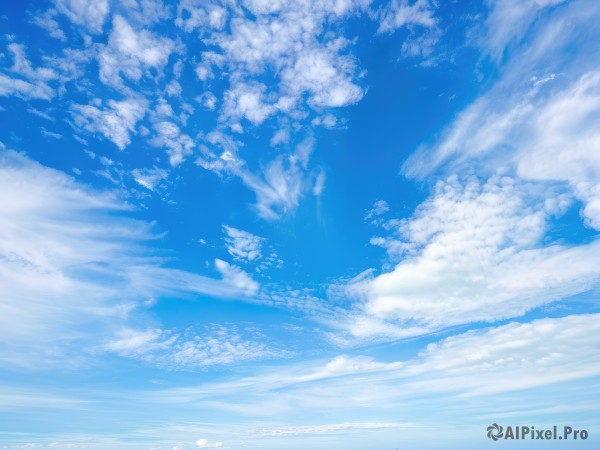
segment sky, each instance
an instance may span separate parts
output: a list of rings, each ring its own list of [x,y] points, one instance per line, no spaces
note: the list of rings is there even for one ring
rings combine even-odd
[[[486,0],[469,2],[425,0],[39,0],[0,4],[0,449],[187,450],[210,448],[261,450],[355,450],[500,448],[516,444],[487,438],[488,425],[585,428],[588,439],[518,443],[525,449],[600,448],[600,2],[593,0]]]

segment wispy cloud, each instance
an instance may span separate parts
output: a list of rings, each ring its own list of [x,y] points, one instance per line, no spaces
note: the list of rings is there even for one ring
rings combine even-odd
[[[436,423],[436,417],[444,418],[458,399],[470,399],[472,411],[463,410],[461,414],[491,414],[490,396],[496,396],[499,408],[515,406],[504,403],[511,398],[499,395],[599,376],[600,366],[595,356],[598,322],[597,314],[569,316],[557,319],[542,319],[527,323],[512,323],[498,327],[469,332],[444,339],[428,346],[414,358],[390,363],[359,356],[343,356],[323,364],[318,362],[268,371],[259,376],[184,388],[168,389],[152,398],[169,403],[196,401],[243,416],[266,416],[257,404],[269,405],[271,414],[284,418],[299,408],[306,412],[326,409],[334,416],[340,416],[340,411],[361,407],[371,418],[376,410],[398,411],[397,417]],[[319,433],[319,427],[302,426],[279,429],[284,433]],[[324,425],[320,432],[334,432],[336,427]],[[541,404],[553,407],[556,395]],[[485,402],[478,402],[476,398],[486,398]]]
[[[272,348],[259,341],[260,337],[248,332],[245,337],[236,327],[213,326],[207,328],[201,333],[194,333],[191,329],[181,333],[171,330],[152,329],[140,330],[125,328],[118,331],[114,339],[103,345],[102,349],[108,352],[113,352],[122,356],[142,360],[169,370],[205,368],[216,365],[226,365],[253,360],[279,358],[286,355],[285,351]]]
[[[167,293],[179,292],[183,294],[198,293],[222,297],[253,295],[259,285],[240,269],[217,260],[217,267],[223,276],[222,281],[174,269],[161,267],[161,259],[151,255],[146,242],[157,237],[150,223],[128,219],[124,214],[127,208],[115,193],[94,191],[61,172],[41,166],[22,155],[9,151],[3,151],[0,162],[0,191],[4,200],[0,208],[0,255],[0,284],[4,293],[1,299],[3,348],[0,358],[7,363],[39,368],[55,359],[61,359],[72,341],[92,342],[96,334],[102,335],[117,323],[125,324],[130,313],[148,300]],[[77,357],[70,360],[77,365]]]

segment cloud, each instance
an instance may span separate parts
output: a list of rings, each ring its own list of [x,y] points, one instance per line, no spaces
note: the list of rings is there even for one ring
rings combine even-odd
[[[168,179],[168,173],[166,170],[155,167],[151,169],[134,169],[132,172],[135,181],[142,186],[149,190],[154,191],[157,185],[162,181]]]
[[[259,284],[251,278],[248,274],[238,267],[219,259],[215,259],[215,268],[220,272],[225,282],[234,286],[246,295],[249,296],[256,294],[259,288]]]
[[[210,33],[210,39],[217,47],[217,51],[211,50],[204,53],[203,60],[197,71],[200,78],[205,79],[212,76],[212,66],[216,64],[229,73],[230,86],[225,92],[221,118],[234,123],[244,119],[257,126],[276,112],[295,115],[304,101],[302,96],[307,95],[306,103],[314,108],[339,107],[355,103],[363,97],[363,91],[354,81],[357,72],[353,59],[343,53],[348,41],[337,35],[332,27],[330,35],[322,31],[331,24],[337,22],[366,6],[356,2],[324,2],[312,4],[308,7],[292,2],[279,2],[267,7],[263,2],[245,2],[244,6],[251,15],[245,14],[242,9],[230,8],[229,31],[220,31],[224,22],[213,23],[215,31],[206,30]],[[211,15],[216,13],[221,20],[228,16],[223,11],[215,7],[190,7],[190,2],[186,2],[186,9],[194,11],[190,19],[178,22],[189,31],[199,24],[209,24]],[[256,82],[257,76],[272,74],[276,80],[269,87]]]
[[[57,10],[68,17],[75,24],[85,27],[89,32],[97,34],[101,33],[107,16],[109,12],[109,0],[55,0]]]
[[[0,73],[0,96],[5,96],[14,95],[25,99],[34,98],[48,100],[50,100],[54,94],[53,88],[43,85],[36,85],[23,80],[9,77],[4,74]]]
[[[40,127],[41,135],[47,138],[58,139],[62,139],[63,137],[61,134],[46,130],[46,128],[44,127]]]
[[[37,13],[33,18],[33,23],[44,29],[49,33],[51,37],[66,42],[66,36],[60,26],[56,18],[58,13],[56,9],[52,8],[42,13]]]
[[[507,177],[495,177],[482,184],[474,179],[462,185],[455,176],[444,182],[438,182],[435,193],[418,207],[413,217],[402,221],[392,221],[390,226],[399,234],[384,238],[374,238],[371,243],[385,247],[392,260],[400,260],[393,270],[371,278],[357,281],[353,287],[359,297],[365,298],[359,309],[373,321],[349,319],[351,334],[364,337],[370,334],[389,333],[390,329],[382,323],[379,331],[378,321],[388,322],[399,327],[394,333],[417,334],[453,325],[482,321],[493,321],[521,315],[536,307],[592,289],[600,280],[598,242],[579,245],[540,245],[551,213],[544,210],[546,202],[531,196],[532,188]]]
[[[252,336],[245,338],[234,328],[229,328],[222,326],[207,327],[204,332],[198,334],[188,330],[182,334],[171,330],[151,329],[141,330],[125,328],[118,331],[115,338],[102,346],[102,350],[115,353],[121,356],[138,359],[168,370],[204,368],[217,365],[227,365],[246,361],[281,357],[286,353],[270,349],[267,345],[257,341],[258,336]]]
[[[582,213],[588,225],[596,229],[600,229],[600,196],[598,180],[600,179],[600,133],[595,125],[600,115],[600,71],[595,71],[584,75],[566,89],[554,95],[527,120],[527,149],[520,147],[517,151],[517,173],[525,179],[544,181],[565,181],[569,183],[575,196],[585,204]]]
[[[349,432],[354,432],[364,430],[377,430],[393,428],[403,428],[410,425],[400,422],[369,422],[361,423],[345,422],[347,423],[315,425],[295,426],[290,426],[274,428],[264,428],[255,430],[255,434],[266,437],[281,437],[288,436],[329,434]]]
[[[125,18],[116,14],[113,19],[113,25],[110,35],[108,45],[101,50],[98,56],[98,60],[100,67],[99,77],[102,82],[117,88],[124,86],[121,74],[133,81],[139,81],[148,69],[152,68],[160,71],[167,64],[170,54],[175,50],[175,44],[171,39],[164,37],[158,37],[146,30],[136,30],[129,24]]]
[[[376,411],[394,412],[399,422],[382,423],[380,428],[410,426],[410,422],[447,425],[449,418],[460,410],[463,417],[479,417],[505,411],[514,411],[514,396],[506,394],[515,391],[525,404],[530,398],[525,390],[534,388],[548,393],[547,397],[535,396],[535,408],[551,408],[564,399],[564,391],[556,386],[580,386],[600,375],[600,364],[595,352],[598,343],[600,323],[597,313],[540,319],[529,323],[510,323],[502,326],[470,331],[429,344],[417,355],[402,361],[384,362],[357,356],[347,357],[341,372],[333,372],[327,368],[337,363],[315,361],[282,368],[269,369],[253,376],[181,388],[165,389],[156,399],[171,403],[208,402],[213,407],[243,416],[259,417],[265,414],[257,405],[269,405],[269,411],[281,420],[292,416],[299,409],[309,414],[313,411],[327,411],[330,417],[345,417],[343,412],[355,407],[359,416],[373,417]],[[271,435],[315,434],[349,431],[353,428],[379,428],[378,422],[364,423],[354,424],[298,425],[258,428],[256,432]],[[410,417],[410,421],[402,422],[403,417]],[[572,404],[585,398],[580,397]]]
[[[169,163],[174,167],[180,164],[184,161],[185,157],[191,154],[193,149],[196,145],[193,139],[186,134],[182,132],[180,128],[174,123],[167,121],[162,121],[154,124],[155,135],[151,138],[150,143],[155,146],[167,148],[167,152],[169,156]]]
[[[53,117],[46,113],[42,111],[38,110],[34,108],[29,108],[28,107],[27,112],[31,114],[42,118],[51,122],[54,122],[55,120]]]
[[[99,98],[93,102],[98,106],[90,104],[84,105],[76,104],[71,107],[71,111],[73,115],[76,125],[94,134],[100,134],[112,141],[119,149],[123,150],[131,141],[131,134],[135,133],[135,125],[146,116],[147,102],[144,98],[136,97],[134,98],[127,98],[121,101],[109,100],[106,102],[106,106],[102,107],[102,102]]]
[[[198,439],[196,442],[196,446],[199,448],[219,448],[223,446],[223,442],[210,442],[206,439]]]
[[[226,234],[225,240],[229,254],[235,258],[233,259],[250,262],[261,259],[263,256],[261,253],[261,248],[265,239],[252,234],[248,232],[224,225],[223,228]]]
[[[403,173],[411,177],[422,178],[447,165],[453,172],[476,164],[481,168],[505,166],[514,166],[515,152],[524,155],[530,152],[530,146],[538,154],[554,135],[564,144],[565,139],[584,145],[593,133],[592,126],[596,112],[597,83],[596,78],[598,49],[589,43],[587,32],[594,32],[600,30],[597,19],[600,15],[600,7],[588,8],[588,3],[575,1],[556,11],[550,10],[546,16],[533,24],[528,40],[520,45],[500,67],[500,79],[459,114],[432,144],[419,147],[403,166]],[[579,111],[575,117],[562,122],[557,110],[568,95],[575,95],[575,99],[564,105]],[[555,117],[542,132],[541,121],[547,108],[552,110]],[[542,140],[544,132],[551,137],[546,141]],[[552,2],[539,2],[541,6]],[[584,133],[581,139],[578,130]],[[534,2],[522,2],[528,5]]]
[[[389,206],[387,202],[383,200],[377,200],[373,205],[373,206],[367,213],[365,217],[365,221],[371,220],[374,222],[378,220],[378,216],[380,216],[384,214],[390,210]]]
[[[14,95],[26,99],[34,98],[36,99],[51,100],[55,94],[55,90],[49,84],[49,82],[57,79],[58,75],[54,70],[46,67],[42,67],[34,68],[25,53],[25,48],[22,44],[12,43],[7,46],[13,57],[13,64],[10,69],[12,73],[25,78],[25,80],[18,78],[13,78],[1,73],[0,74],[0,96],[5,96]]]
[[[225,93],[223,101],[223,107],[221,111],[222,116],[226,119],[241,120],[243,117],[255,125],[259,125],[272,114],[275,112],[275,106],[266,104],[265,93],[266,86],[264,84],[256,83],[249,84],[245,83],[238,83]]]
[[[189,296],[198,294],[243,299],[257,291],[260,286],[239,268],[221,262],[216,265],[223,275],[221,280],[161,266],[161,259],[148,254],[148,241],[157,238],[151,224],[126,217],[127,208],[115,193],[94,191],[63,173],[40,165],[18,153],[3,150],[0,156],[0,192],[4,200],[0,206],[0,289],[4,294],[0,300],[0,337],[4,343],[0,356],[0,360],[18,367],[42,367],[59,361],[63,364],[77,364],[86,357],[85,348],[109,332],[110,327],[127,324],[128,317],[148,300],[165,295]],[[136,338],[152,341],[152,334]],[[72,348],[78,348],[77,354],[72,355]]]
[[[242,143],[221,132],[213,132],[208,134],[206,140],[213,146],[221,147],[221,153],[217,154],[205,146],[200,147],[203,155],[196,159],[196,163],[205,169],[214,171],[220,175],[224,172],[238,176],[244,184],[255,192],[257,200],[255,206],[259,216],[267,220],[276,220],[293,212],[297,207],[302,196],[313,188],[319,180],[324,181],[316,174],[312,174],[308,167],[315,140],[310,136],[306,138],[295,146],[293,153],[285,156],[281,155],[263,167],[262,173],[255,173],[248,169],[246,162],[237,154]]]
[[[380,23],[379,28],[379,32],[392,32],[402,27],[417,25],[428,28],[434,27],[438,22],[434,16],[434,5],[428,0],[418,0],[410,4],[409,0],[391,0],[386,6],[379,11],[379,17]]]
[[[598,229],[600,225],[598,177],[600,173],[600,162],[597,156],[600,145],[600,136],[595,125],[600,115],[600,72],[597,66],[598,49],[590,45],[586,34],[582,30],[599,30],[600,8],[588,8],[585,2],[575,2],[554,9],[550,8],[544,18],[531,25],[527,44],[513,50],[514,55],[505,62],[500,80],[490,89],[464,110],[433,145],[421,147],[402,167],[405,174],[412,177],[424,177],[439,169],[455,171],[476,167],[478,171],[492,172],[501,168],[516,177],[544,184],[549,190],[561,189],[566,196],[572,196],[583,203],[582,214],[588,226]],[[524,10],[551,6],[560,2],[523,2]],[[507,20],[494,17],[501,12],[494,10],[488,22]],[[497,5],[509,5],[513,2],[498,2]]]
[[[494,33],[494,23],[510,19],[494,15],[516,14],[529,30],[521,32],[516,24],[518,35],[495,38],[495,49],[511,45],[511,50],[497,62],[500,75],[498,81],[463,111],[432,144],[421,146],[403,166],[403,174],[418,178],[441,176],[431,197],[420,206],[412,219],[387,221],[383,227],[396,232],[391,235],[372,239],[372,243],[386,248],[391,261],[397,264],[393,270],[357,284],[354,288],[364,315],[353,316],[351,327],[355,336],[382,334],[398,337],[422,333],[450,325],[480,321],[492,321],[520,315],[536,307],[588,291],[598,285],[599,277],[595,270],[598,241],[579,243],[553,243],[554,221],[562,218],[569,206],[581,204],[582,225],[596,229],[600,226],[599,187],[600,163],[597,157],[600,140],[595,124],[600,116],[600,77],[597,65],[598,49],[588,43],[587,32],[598,29],[599,8],[588,8],[586,2],[575,2],[555,7],[559,2],[523,2],[520,9],[492,10],[482,32],[486,39]],[[465,178],[447,177],[449,173],[478,173],[481,178],[474,182]],[[514,2],[494,2],[497,8],[511,6]]]
[[[565,0],[488,0],[487,3],[491,10],[486,20],[484,34],[479,39],[479,44],[483,50],[491,56],[496,61],[501,60],[505,51],[511,44],[517,44],[525,35],[533,22],[539,17],[541,10],[555,6],[565,2]]]

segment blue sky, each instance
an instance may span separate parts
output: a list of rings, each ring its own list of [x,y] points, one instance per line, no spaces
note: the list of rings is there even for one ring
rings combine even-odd
[[[600,3],[590,0],[487,0],[480,2],[333,0],[298,1],[278,0],[56,0],[52,2],[3,2],[0,14],[0,449],[304,449],[353,450],[490,448],[509,444],[488,440],[485,429],[492,423],[545,427],[569,425],[590,433],[576,448],[598,448],[600,393],[600,240]],[[565,442],[535,442],[526,448],[566,448]]]

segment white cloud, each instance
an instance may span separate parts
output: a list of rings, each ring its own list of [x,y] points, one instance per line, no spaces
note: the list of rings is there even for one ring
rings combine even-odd
[[[437,22],[434,16],[434,5],[428,0],[417,0],[412,3],[408,0],[391,0],[383,9],[379,11],[380,21],[379,32],[390,32],[409,25],[418,25],[424,27],[434,27]]]
[[[135,181],[142,186],[152,191],[153,191],[160,182],[168,178],[168,173],[166,170],[155,167],[151,169],[134,169],[132,172]]]
[[[238,83],[225,92],[221,113],[224,118],[236,121],[244,118],[255,125],[259,125],[275,111],[274,106],[266,104],[264,92],[267,86],[259,83]]]
[[[274,2],[244,1],[242,5],[228,3],[222,4],[185,0],[179,5],[177,24],[188,32],[198,32],[203,40],[213,45],[203,52],[195,69],[199,79],[206,83],[215,78],[224,80],[226,86],[222,94],[216,92],[198,99],[209,109],[216,107],[216,98],[223,98],[219,110],[220,128],[216,133],[222,134],[225,127],[241,134],[247,126],[264,126],[272,119],[279,119],[281,127],[271,140],[273,146],[294,142],[294,135],[305,121],[331,128],[339,122],[329,110],[354,104],[362,99],[365,90],[358,84],[362,74],[351,52],[352,41],[344,37],[344,20],[365,13],[371,18],[378,19],[369,9],[370,0],[324,1],[307,4],[285,0]],[[259,215],[268,220],[276,220],[294,211],[306,191],[319,196],[324,185],[324,171],[307,171],[306,162],[297,163],[298,149],[264,164],[261,173],[248,168],[245,160],[238,150],[234,151],[229,148],[220,153],[209,147],[202,149],[203,155],[197,159],[197,164],[220,175],[227,172],[238,176],[257,196],[256,209]],[[435,22],[430,4],[420,1],[410,7],[411,16],[395,27],[418,23],[432,27]],[[383,16],[401,15],[402,4],[394,3]]]
[[[379,430],[393,428],[403,428],[411,425],[401,422],[366,422],[362,423],[350,422],[344,423],[316,425],[289,426],[274,428],[263,428],[255,430],[255,434],[266,437],[275,437],[294,436],[310,434],[318,435],[321,434],[329,434],[349,432],[355,432],[363,430]]]
[[[83,26],[90,32],[98,34],[102,32],[104,23],[109,12],[109,0],[55,0],[56,7],[58,11],[64,14],[74,23],[78,25]]]
[[[208,91],[196,98],[197,101],[202,104],[204,108],[211,111],[215,110],[218,101],[215,95]]]
[[[137,97],[135,98],[127,98],[121,101],[108,100],[106,107],[101,108],[90,104],[86,105],[75,104],[71,108],[75,122],[79,126],[94,134],[101,134],[116,144],[119,149],[123,150],[131,141],[130,135],[135,132],[135,126],[146,114],[147,103],[145,99]],[[98,100],[95,102],[100,106],[102,101]]]
[[[182,388],[165,389],[159,396],[163,401],[176,404],[208,401],[211,406],[237,415],[262,417],[265,406],[282,421],[289,417],[295,418],[299,409],[307,413],[327,411],[329,417],[347,417],[347,410],[352,409],[358,417],[373,417],[383,410],[396,416],[398,421],[387,424],[392,427],[410,426],[409,420],[402,422],[403,418],[424,423],[447,425],[450,416],[460,411],[461,417],[479,417],[505,411],[514,411],[514,396],[506,394],[518,391],[519,398],[525,403],[531,398],[525,390],[546,388],[547,396],[535,395],[533,404],[539,408],[552,408],[578,391],[589,400],[589,391],[581,391],[581,386],[600,374],[600,363],[595,353],[600,337],[600,323],[597,313],[556,318],[541,319],[528,323],[512,323],[498,327],[471,331],[430,344],[416,356],[402,361],[384,362],[365,357],[345,357],[341,372],[333,372],[327,368],[338,364],[333,361],[306,363],[263,371],[252,376]],[[351,431],[353,424],[338,424],[314,425],[296,425],[258,428],[255,432],[273,435],[314,434]],[[379,427],[379,422],[353,422],[357,428]],[[567,394],[559,386],[578,386]]]
[[[309,93],[308,104],[316,108],[329,107],[341,107],[357,103],[363,96],[363,90],[351,81],[349,75],[355,70],[353,61],[349,58],[343,57],[335,53],[346,44],[345,40],[342,47],[338,41],[325,48],[306,49],[299,54],[293,65],[285,68],[281,74],[282,81],[286,94],[296,99],[300,97],[305,92]]]
[[[326,176],[324,171],[322,170],[317,174],[313,188],[313,194],[317,197],[319,197],[322,193],[325,187],[325,180]]]
[[[9,77],[4,74],[0,73],[0,96],[6,96],[13,95],[27,99],[33,98],[49,100],[53,97],[54,93],[53,89],[45,85],[36,85],[23,80]]]
[[[325,27],[361,9],[364,5],[352,2],[323,2],[306,5],[286,1],[267,5],[260,2],[245,2],[244,6],[255,18],[248,17],[241,9],[231,8],[230,32],[216,31],[211,34],[211,40],[221,49],[204,53],[203,61],[197,70],[200,78],[205,79],[212,76],[212,65],[217,64],[229,73],[230,87],[226,92],[222,115],[223,119],[236,122],[243,117],[256,126],[275,113],[296,114],[304,101],[302,97],[306,94],[308,104],[315,108],[343,106],[354,103],[362,98],[363,90],[355,84],[356,70],[353,59],[343,53],[348,42],[332,29],[332,35],[323,33]],[[185,26],[189,31],[192,20],[196,23],[207,20],[210,7],[197,7],[197,17],[188,19]],[[256,77],[262,74],[271,74],[277,79],[269,88],[256,83]],[[322,35],[326,36],[325,42],[320,42]]]
[[[500,67],[501,75],[497,83],[461,112],[433,145],[420,147],[416,153],[409,158],[403,169],[408,176],[421,177],[430,174],[444,164],[451,165],[453,173],[465,165],[487,165],[481,159],[485,157],[492,167],[514,165],[515,152],[525,155],[531,146],[538,154],[552,139],[543,140],[544,134],[558,137],[563,144],[566,138],[583,144],[593,132],[592,124],[596,113],[597,82],[596,76],[598,72],[597,57],[600,52],[589,40],[584,30],[599,31],[600,7],[595,4],[591,9],[586,1],[575,1],[535,23],[526,44],[514,50],[512,56]],[[561,101],[577,113],[571,120],[557,114]],[[544,112],[548,108],[552,110],[554,117],[542,131]],[[577,97],[570,102],[565,99],[570,95]],[[527,8],[535,2],[522,2]],[[579,138],[578,131],[584,131],[583,139]],[[538,2],[542,5],[552,2]]]
[[[219,448],[223,446],[223,443],[218,441],[214,442],[210,442],[206,439],[201,438],[196,441],[196,446],[199,448]]]
[[[114,352],[124,356],[138,356],[169,348],[177,337],[170,337],[160,329],[151,329],[143,331],[131,329],[123,329],[117,333],[117,339],[108,342],[104,347],[105,350]]]
[[[359,298],[360,311],[357,316],[351,315],[347,322],[350,334],[363,339],[371,335],[399,337],[419,334],[453,325],[479,321],[493,321],[521,315],[535,307],[589,290],[600,281],[598,242],[581,245],[540,245],[550,215],[543,210],[547,202],[525,193],[532,186],[523,186],[511,179],[497,177],[482,185],[474,179],[464,185],[454,178],[438,183],[434,195],[422,204],[411,219],[390,222],[398,234],[385,238],[373,238],[372,243],[386,248],[392,260],[401,260],[392,271],[351,283],[350,287]]]
[[[485,31],[482,37],[480,37],[480,46],[496,61],[501,60],[507,47],[518,42],[527,32],[532,23],[538,18],[541,10],[563,3],[566,0],[488,0],[487,2],[491,10],[487,18],[485,25]]]
[[[140,24],[148,26],[161,20],[171,18],[170,10],[168,6],[164,4],[162,0],[120,0],[120,6],[125,8],[127,17]]]
[[[259,215],[266,220],[275,220],[293,212],[297,207],[302,196],[313,188],[314,183],[319,181],[319,176],[310,172],[308,166],[311,153],[313,149],[314,141],[311,135],[296,145],[294,152],[286,156],[281,156],[272,161],[263,168],[261,174],[255,174],[247,168],[246,163],[237,153],[241,143],[220,132],[213,132],[208,134],[206,138],[207,142],[222,149],[221,154],[217,154],[204,146],[200,146],[204,156],[197,158],[196,163],[208,170],[212,170],[220,175],[224,172],[238,176],[244,184],[256,193],[257,201],[255,206]]]
[[[0,96],[14,95],[26,99],[34,98],[47,100],[51,100],[55,94],[55,90],[49,84],[49,82],[57,79],[58,75],[54,70],[46,67],[33,68],[25,53],[25,48],[22,44],[12,43],[7,46],[13,57],[13,64],[10,69],[12,73],[25,78],[25,80],[18,78],[12,78],[4,74],[0,73]]]
[[[193,139],[186,134],[182,132],[180,128],[174,123],[167,121],[161,121],[153,125],[156,134],[151,138],[150,143],[157,147],[165,147],[169,156],[169,163],[174,167],[180,164],[184,161],[185,157],[191,154],[193,149],[196,145]]]
[[[42,118],[51,122],[54,122],[55,120],[53,117],[46,113],[42,111],[38,110],[34,108],[28,108],[27,111],[29,113]]]
[[[384,214],[390,210],[388,203],[384,200],[377,200],[373,205],[373,207],[368,211],[366,217],[365,215],[365,220],[369,220],[373,219],[376,220],[378,216],[380,216]]]
[[[44,127],[40,127],[41,135],[47,138],[58,139],[62,139],[63,136],[61,134],[50,131],[49,131]]]
[[[528,119],[528,134],[522,147],[517,150],[517,172],[522,178],[545,181],[566,181],[571,185],[573,192],[585,205],[582,212],[588,224],[596,229],[600,229],[600,211],[597,206],[600,201],[600,132],[595,125],[600,117],[600,71],[586,74],[566,89],[553,96],[536,110]]]
[[[220,272],[223,277],[223,279],[226,283],[231,285],[238,289],[245,295],[250,296],[256,294],[259,288],[259,284],[251,278],[248,274],[238,267],[219,259],[215,259],[215,268]]]
[[[393,258],[404,257],[395,269],[374,279],[372,291],[360,293],[367,296],[366,309],[382,322],[392,316],[405,324],[410,319],[424,331],[440,326],[479,320],[495,320],[521,314],[534,307],[587,291],[597,285],[599,277],[595,270],[598,241],[582,244],[552,244],[550,218],[561,217],[569,206],[581,202],[582,226],[600,228],[600,162],[598,158],[600,139],[596,125],[600,116],[600,77],[597,47],[589,42],[588,33],[599,31],[600,7],[577,1],[551,8],[556,2],[521,2],[522,9],[494,11],[485,26],[493,28],[494,21],[509,22],[509,16],[494,17],[498,14],[522,14],[527,32],[519,30],[521,19],[515,18],[517,35],[498,37],[493,51],[503,52],[506,45],[513,47],[499,62],[499,81],[463,111],[432,146],[422,146],[403,167],[405,174],[421,178],[436,173],[478,173],[485,177],[499,173],[507,175],[513,180],[512,194],[506,190],[508,185],[494,181],[498,193],[491,192],[489,182],[473,198],[469,190],[446,184],[438,185],[435,194],[418,210],[415,220],[396,222],[403,237],[375,238],[372,243],[384,246]],[[498,204],[493,207],[487,204],[486,198],[496,198]],[[375,333],[377,326],[373,325],[363,333]],[[515,4],[507,1],[494,4],[508,6]]]
[[[221,326],[213,326],[208,328],[202,333],[193,333],[189,329],[183,334],[168,330],[155,329],[139,330],[128,328],[117,331],[115,338],[102,346],[102,350],[115,353],[121,356],[142,360],[160,367],[170,369],[189,369],[238,363],[244,361],[281,357],[285,352],[272,350],[266,345],[257,341],[258,336],[252,336],[245,338],[234,328],[229,328]]]
[[[101,50],[98,56],[98,60],[100,67],[99,77],[102,82],[118,88],[123,87],[123,81],[121,77],[121,73],[133,81],[139,81],[149,68],[153,68],[159,71],[167,64],[170,54],[175,50],[175,42],[165,37],[158,37],[146,30],[135,30],[121,15],[115,15],[113,19],[113,25],[110,35],[108,45]]]
[[[261,249],[265,239],[248,232],[224,225],[223,228],[226,234],[225,240],[229,254],[235,258],[233,259],[250,262],[261,259],[263,256],[261,252]]]
[[[568,186],[562,188],[566,195],[574,196],[583,203],[582,213],[588,226],[600,228],[600,216],[598,212],[598,178],[600,174],[600,161],[597,156],[600,145],[600,136],[595,125],[600,115],[600,72],[597,64],[598,50],[581,30],[599,31],[600,7],[589,8],[587,2],[573,2],[550,11],[544,19],[534,22],[526,46],[513,50],[514,54],[506,63],[499,82],[463,111],[434,145],[421,147],[404,165],[404,172],[410,176],[422,177],[441,167],[446,167],[454,172],[476,166],[478,171],[494,172],[499,166],[518,177],[556,187],[566,182]],[[557,2],[523,2],[524,9],[548,6]],[[574,52],[566,48],[577,48]]]
[[[55,18],[58,13],[56,9],[51,8],[43,13],[36,14],[33,18],[33,23],[44,29],[49,33],[51,37],[66,42],[66,36]]]
[[[268,220],[274,220],[293,212],[297,207],[301,196],[305,188],[304,179],[304,174],[294,161],[286,160],[279,158],[269,164],[263,171],[262,176],[258,176],[246,171],[238,171],[238,174],[244,183],[254,191],[257,197],[256,208],[260,216]]]
[[[177,9],[177,17],[175,21],[176,25],[182,28],[187,32],[191,32],[199,28],[203,29],[206,28],[221,29],[225,26],[225,21],[228,15],[227,10],[223,7],[215,3],[195,0],[183,0],[179,2]]]
[[[0,353],[0,360],[15,366],[42,367],[58,360],[63,364],[77,364],[86,354],[79,349],[100,338],[108,327],[126,323],[128,315],[150,298],[176,293],[180,296],[201,294],[219,297],[244,299],[258,290],[258,284],[240,269],[223,263],[217,265],[223,276],[222,281],[179,270],[160,267],[161,260],[147,255],[145,241],[156,238],[149,223],[134,220],[113,213],[124,211],[125,206],[114,193],[93,191],[61,172],[41,166],[22,155],[9,151],[0,153],[0,290],[4,293],[0,299],[0,337],[4,344]],[[67,355],[71,348],[78,348],[77,355]]]

